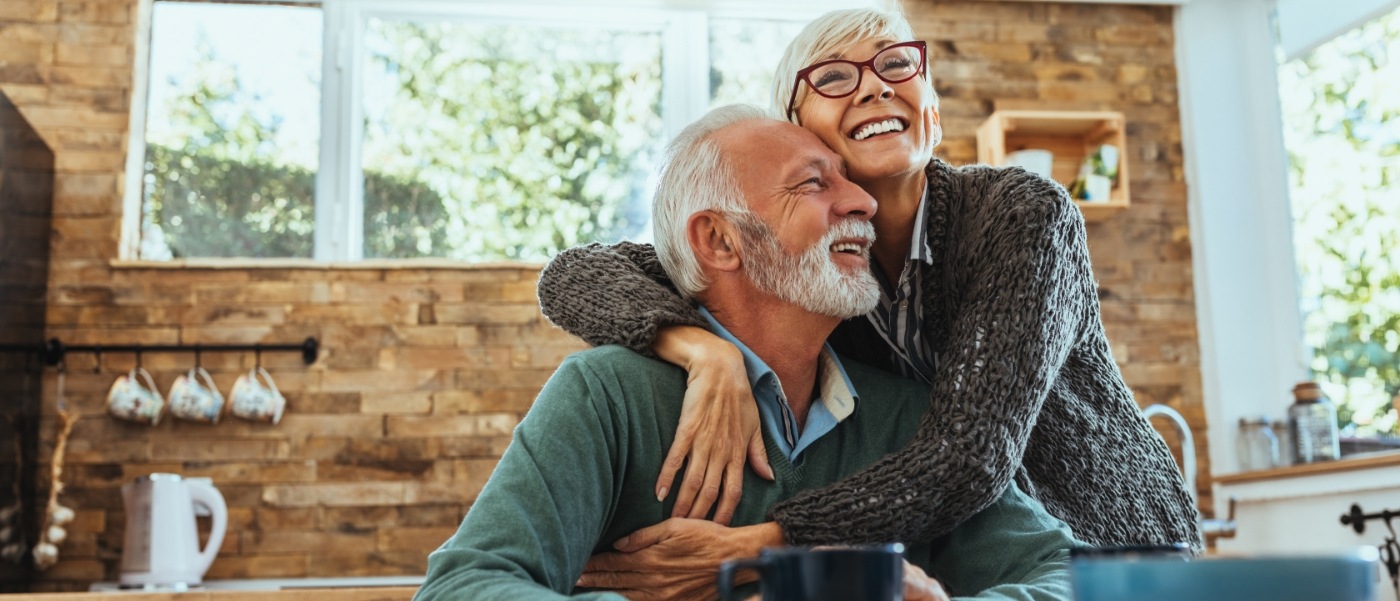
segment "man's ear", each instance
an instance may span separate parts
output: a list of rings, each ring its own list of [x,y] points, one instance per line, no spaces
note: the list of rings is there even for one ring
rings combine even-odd
[[[714,211],[702,211],[691,215],[687,222],[686,232],[688,242],[699,264],[719,271],[738,271],[742,264],[737,228]]]

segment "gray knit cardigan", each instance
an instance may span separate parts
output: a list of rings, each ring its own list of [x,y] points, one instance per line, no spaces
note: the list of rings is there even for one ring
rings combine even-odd
[[[927,541],[944,534],[997,499],[1012,479],[1068,524],[1080,540],[1097,545],[1133,545],[1184,542],[1201,549],[1197,510],[1166,445],[1143,417],[1112,356],[1100,317],[1097,285],[1092,273],[1082,216],[1061,186],[1017,168],[953,167],[935,158],[927,168],[927,239],[934,259],[923,280],[923,330],[936,357],[932,404],[909,446],[836,484],[802,493],[770,510],[791,544],[855,544],[891,541]],[[693,306],[676,293],[650,246],[624,242],[611,246],[593,244],[561,252],[542,272],[539,285],[540,307],[552,322],[592,344],[619,344],[647,354],[658,328],[676,324],[705,325]],[[846,357],[891,369],[891,352],[864,316],[842,322],[830,341]],[[865,399],[865,411],[879,411],[878,399]]]

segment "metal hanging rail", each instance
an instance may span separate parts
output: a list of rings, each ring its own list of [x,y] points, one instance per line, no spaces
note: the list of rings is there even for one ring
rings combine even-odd
[[[50,339],[47,343],[39,347],[19,345],[0,345],[0,352],[26,352],[39,354],[49,366],[59,366],[67,353],[92,353],[96,354],[115,353],[186,352],[200,353],[207,352],[301,352],[304,363],[309,365],[315,362],[320,346],[319,341],[314,337],[309,337],[299,344],[199,344],[151,345],[137,344],[115,345],[66,345],[57,338]]]

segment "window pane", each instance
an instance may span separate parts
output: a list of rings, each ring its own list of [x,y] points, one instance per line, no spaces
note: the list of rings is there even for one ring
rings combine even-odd
[[[738,103],[749,104],[768,109],[771,105],[771,90],[774,71],[787,45],[800,31],[806,23],[787,21],[743,19],[713,19],[710,26],[711,94],[711,108]]]
[[[1311,364],[1314,374],[1337,404],[1344,437],[1399,433],[1396,406],[1400,400],[1400,304],[1400,206],[1400,64],[1400,10],[1350,31],[1298,59],[1279,66],[1286,146],[1290,157],[1290,192],[1306,339],[1316,352]],[[1386,443],[1366,443],[1375,448]]]
[[[319,8],[261,4],[190,3],[158,1],[153,6],[149,97],[146,118],[146,161],[143,188],[142,258],[203,257],[312,257],[314,185],[318,162],[322,14]]]
[[[661,129],[661,40],[659,32],[435,20],[396,20],[373,18],[366,23],[365,118],[361,161],[364,169],[365,257],[444,257],[468,260],[545,260],[559,250],[581,243],[639,237],[650,225],[650,193],[647,182]]]

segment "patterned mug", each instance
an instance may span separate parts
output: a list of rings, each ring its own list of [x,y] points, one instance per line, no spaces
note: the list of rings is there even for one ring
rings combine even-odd
[[[154,426],[158,424],[164,412],[165,403],[148,372],[142,368],[138,367],[133,369],[126,375],[120,376],[109,390],[107,397],[108,412],[115,417]]]
[[[261,367],[256,367],[247,374],[239,376],[235,382],[230,394],[231,413],[236,416],[253,421],[277,424],[280,420],[284,411],[286,402],[267,371]]]
[[[221,416],[225,399],[217,388],[208,372],[201,367],[193,367],[187,374],[177,377],[170,389],[168,396],[170,413],[174,417],[191,421],[212,424],[217,424]]]

